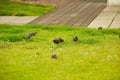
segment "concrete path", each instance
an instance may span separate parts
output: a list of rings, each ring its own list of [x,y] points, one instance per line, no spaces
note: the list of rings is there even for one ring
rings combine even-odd
[[[100,13],[101,14],[96,17],[98,18],[96,18],[92,21],[90,25],[88,25],[88,28],[97,28],[101,26],[101,27],[106,28],[120,28],[120,6],[115,6],[113,7],[107,7]]]
[[[38,17],[36,16],[23,16],[25,17],[21,16],[23,17],[19,16],[0,16],[0,24],[27,24],[28,23],[36,18]]]

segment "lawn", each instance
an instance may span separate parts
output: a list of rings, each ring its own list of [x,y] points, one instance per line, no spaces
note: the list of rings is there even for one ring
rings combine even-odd
[[[119,39],[120,30],[118,29],[105,29],[99,30],[95,29],[83,28],[77,28],[66,26],[56,26],[34,25],[13,25],[1,24],[0,27],[0,80],[120,80],[120,37]],[[56,37],[60,37],[64,39],[64,42],[59,44],[54,44],[52,40]],[[29,32],[37,32],[38,34],[30,39],[26,40],[25,37]],[[54,53],[57,55],[58,59],[52,59],[51,56],[52,53]],[[75,36],[77,36],[79,40],[77,42],[73,42],[72,39]]]
[[[39,16],[44,14],[54,9],[56,7],[51,6],[47,6],[35,4],[31,4],[16,2],[11,2],[8,0],[0,0],[0,16]]]

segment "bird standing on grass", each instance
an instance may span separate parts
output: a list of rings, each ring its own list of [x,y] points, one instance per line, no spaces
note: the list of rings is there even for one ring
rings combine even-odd
[[[102,30],[102,27],[98,27],[98,30]]]
[[[25,39],[29,39],[37,34],[37,32],[32,32],[28,34],[25,36]]]
[[[60,42],[64,42],[64,39],[60,38],[56,38],[52,41],[56,44],[59,44]]]
[[[57,38],[59,39],[59,42],[63,42],[65,41],[61,38]]]
[[[78,41],[78,37],[76,35],[74,38],[73,36],[73,41],[76,41],[74,42]]]
[[[51,58],[56,59],[57,59],[57,55],[53,53],[52,54]]]

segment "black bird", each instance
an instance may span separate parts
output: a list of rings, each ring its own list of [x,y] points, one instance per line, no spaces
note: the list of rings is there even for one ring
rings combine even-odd
[[[30,35],[26,35],[25,38],[26,39],[30,39],[32,37]]]
[[[37,32],[32,32],[28,34],[25,36],[25,39],[29,39],[37,34]]]
[[[52,41],[57,44],[60,42],[58,38],[57,38]]]
[[[102,27],[98,27],[98,30],[102,30]]]
[[[51,58],[56,59],[57,59],[57,55],[56,54],[52,54]]]
[[[78,37],[74,36],[76,37],[73,37],[73,41],[78,41]]]
[[[65,41],[61,38],[55,38],[53,41],[54,43],[59,44],[60,42],[64,42]]]
[[[27,35],[34,36],[38,33],[36,32],[32,32]]]
[[[64,39],[60,38],[58,38],[59,40],[59,42],[64,42]]]

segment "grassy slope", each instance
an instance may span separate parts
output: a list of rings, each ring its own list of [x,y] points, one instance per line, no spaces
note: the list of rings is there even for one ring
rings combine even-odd
[[[20,26],[10,25],[0,25],[0,39],[4,41],[0,41],[0,80],[52,80],[119,80],[120,78],[120,63],[120,39],[118,36],[120,33],[119,29],[106,29],[98,31],[99,30],[93,29],[81,28],[77,28],[62,26],[53,27],[36,25],[25,25],[18,27]],[[22,40],[23,36],[28,33],[30,32],[34,32],[35,30],[39,33],[29,41]],[[52,41],[54,37],[61,37],[65,39],[65,42],[58,45],[54,45]],[[58,60],[51,59],[50,53],[53,52],[57,54],[58,58]],[[80,41],[76,42],[72,42],[72,40],[71,40],[73,36],[78,36]],[[3,42],[7,40],[8,39],[12,41],[19,41],[17,42]]]
[[[52,10],[55,8],[51,6],[36,5],[34,4],[21,3],[15,2],[11,2],[7,0],[0,0],[0,15],[3,16],[7,16],[5,15],[9,16],[13,15],[14,16],[37,16],[47,13],[47,12]]]

